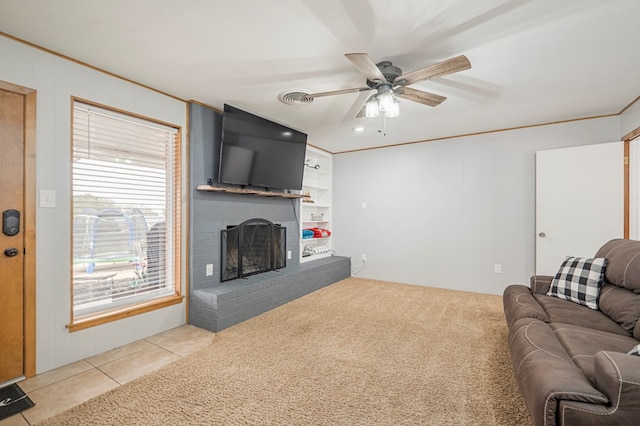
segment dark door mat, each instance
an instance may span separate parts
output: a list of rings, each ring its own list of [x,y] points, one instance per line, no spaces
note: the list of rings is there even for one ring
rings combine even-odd
[[[22,390],[17,384],[13,384],[0,389],[0,420],[9,417],[35,405],[35,404]]]

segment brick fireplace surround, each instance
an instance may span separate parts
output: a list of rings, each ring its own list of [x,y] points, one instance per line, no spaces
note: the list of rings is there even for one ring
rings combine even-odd
[[[350,276],[350,259],[340,256],[334,256],[303,263],[299,262],[300,241],[298,199],[291,199],[199,191],[194,188],[201,184],[206,184],[208,179],[217,175],[217,165],[215,153],[219,151],[222,115],[213,109],[192,102],[189,106],[190,196],[189,323],[213,331],[218,331],[240,322]],[[252,218],[262,218],[286,227],[286,249],[291,252],[291,259],[287,259],[285,268],[224,282],[220,281],[221,256],[220,245],[222,229]],[[207,264],[213,264],[213,274],[208,276],[205,272]]]

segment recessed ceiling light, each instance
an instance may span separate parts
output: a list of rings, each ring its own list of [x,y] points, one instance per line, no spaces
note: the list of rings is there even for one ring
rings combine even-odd
[[[360,126],[358,127],[353,128],[353,131],[357,132],[361,132],[364,131],[364,127]]]

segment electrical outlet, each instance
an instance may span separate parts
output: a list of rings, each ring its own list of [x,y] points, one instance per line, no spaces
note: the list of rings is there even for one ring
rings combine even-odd
[[[501,264],[494,264],[494,273],[497,274],[501,274],[502,271]]]
[[[293,251],[289,250],[287,252],[287,258],[289,261],[292,257],[292,252]]]
[[[206,276],[212,276],[213,274],[213,264],[206,264]]]
[[[366,254],[361,254],[361,260],[362,262],[366,262]]]

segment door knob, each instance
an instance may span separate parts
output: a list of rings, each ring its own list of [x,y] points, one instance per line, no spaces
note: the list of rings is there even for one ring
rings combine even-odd
[[[546,237],[546,234],[543,232],[541,232],[537,235],[542,238]]]
[[[18,254],[18,250],[15,248],[8,248],[4,250],[4,252],[5,256],[9,257],[13,257],[17,255]]]

